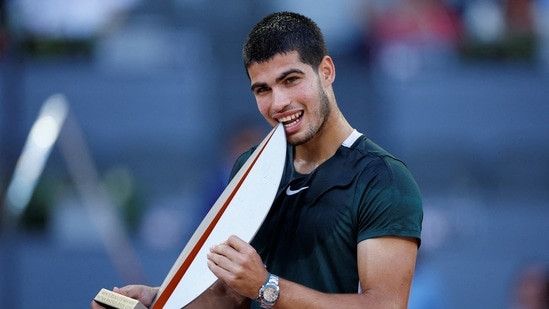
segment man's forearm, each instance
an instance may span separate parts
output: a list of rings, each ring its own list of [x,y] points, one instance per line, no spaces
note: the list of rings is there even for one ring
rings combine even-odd
[[[361,293],[351,294],[328,294],[319,292],[298,284],[285,280],[281,279],[280,284],[280,296],[274,308],[281,309],[291,309],[295,308],[304,309],[341,308],[386,308],[403,309],[407,308],[408,297],[409,288],[403,288],[399,291],[394,293],[384,293],[380,291],[365,291]]]
[[[250,299],[249,299],[238,294],[228,287],[222,281],[218,280],[196,299],[183,308],[188,309],[246,309],[250,308]]]

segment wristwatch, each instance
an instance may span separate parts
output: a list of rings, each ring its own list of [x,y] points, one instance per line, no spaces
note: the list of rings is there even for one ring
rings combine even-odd
[[[269,273],[266,281],[260,289],[259,291],[259,295],[257,299],[260,303],[260,307],[263,308],[269,309],[273,307],[275,303],[278,299],[280,295],[280,289],[278,283],[279,279],[278,276]]]

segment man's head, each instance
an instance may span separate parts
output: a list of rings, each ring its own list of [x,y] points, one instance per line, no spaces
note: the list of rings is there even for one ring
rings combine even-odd
[[[249,34],[243,49],[243,58],[246,72],[252,63],[261,63],[269,60],[278,54],[285,54],[294,51],[298,52],[301,61],[312,66],[315,70],[328,53],[322,32],[316,24],[310,19],[297,13],[285,12],[269,14],[254,27]]]

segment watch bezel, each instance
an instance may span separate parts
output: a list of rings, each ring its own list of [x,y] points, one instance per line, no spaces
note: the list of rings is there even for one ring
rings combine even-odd
[[[278,300],[280,290],[279,286],[274,283],[270,282],[268,282],[261,290],[261,297],[265,302],[272,303],[276,302],[276,300]],[[275,296],[271,298],[273,299],[268,299],[272,296]]]
[[[278,284],[278,277],[273,274],[269,274],[266,282],[262,286],[259,291],[258,301],[260,302],[260,307],[265,308],[272,308],[280,296],[280,288]]]

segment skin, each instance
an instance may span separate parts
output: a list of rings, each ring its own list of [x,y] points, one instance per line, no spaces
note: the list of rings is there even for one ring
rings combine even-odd
[[[259,110],[265,119],[273,126],[281,122],[285,122],[285,130],[288,143],[295,146],[295,156],[294,165],[299,173],[309,173],[315,166],[321,164],[333,155],[340,145],[349,135],[353,129],[345,119],[337,106],[332,87],[335,77],[335,67],[331,58],[326,56],[317,70],[299,60],[298,52],[293,52],[283,55],[277,55],[271,60],[264,63],[254,63],[248,69],[251,85]],[[302,115],[295,120],[288,120],[288,118],[297,115]]]
[[[115,287],[113,290],[115,292],[129,297],[135,299],[139,300],[142,304],[148,307],[151,305],[154,298],[158,290],[158,288],[141,285],[129,285],[122,288]],[[94,301],[91,301],[91,309],[103,309],[105,308]]]
[[[256,99],[259,110],[266,120],[273,126],[281,122],[285,123],[285,131],[288,143],[295,145],[294,166],[297,171],[304,174],[309,173],[333,155],[341,144],[351,133],[353,129],[343,116],[337,105],[332,86],[335,79],[335,67],[331,58],[326,55],[317,69],[301,62],[296,51],[285,54],[279,54],[267,62],[253,64],[248,68],[251,84],[251,89]],[[362,292],[354,294],[328,294],[319,292],[280,277],[279,283],[281,295],[274,308],[281,309],[298,308],[302,309],[311,308],[406,308],[417,255],[417,240],[398,237],[380,237],[364,240],[357,245],[358,269]],[[261,258],[252,246],[235,236],[231,236],[224,242],[211,248],[207,258],[208,267],[219,280],[186,308],[249,308],[250,300],[257,298],[258,292],[268,275]],[[142,300],[143,304],[150,303],[156,289],[142,286],[130,286],[123,291],[126,295]],[[91,308],[102,308],[97,306]]]

